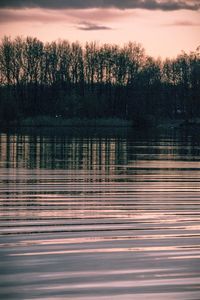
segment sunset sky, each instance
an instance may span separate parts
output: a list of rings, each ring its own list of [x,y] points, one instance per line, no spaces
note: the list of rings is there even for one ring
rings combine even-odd
[[[37,37],[44,41],[49,41],[61,39],[66,39],[70,41],[79,41],[84,44],[87,41],[97,41],[101,42],[123,44],[129,41],[135,41],[141,43],[145,48],[147,53],[152,56],[171,57],[175,56],[183,50],[187,52],[194,50],[200,45],[200,0],[179,0],[175,1],[167,0],[55,0],[0,0],[0,37],[7,35],[13,37],[18,35],[26,37],[27,35]]]

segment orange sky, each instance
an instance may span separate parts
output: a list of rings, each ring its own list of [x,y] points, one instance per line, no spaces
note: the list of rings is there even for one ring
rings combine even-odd
[[[200,45],[200,6],[191,9],[169,8],[148,8],[149,6],[142,8],[139,5],[133,8],[125,7],[122,9],[113,5],[110,7],[95,7],[95,5],[86,7],[70,7],[70,1],[58,0],[58,2],[68,4],[61,7],[54,7],[48,6],[48,0],[46,2],[45,7],[38,5],[39,1],[35,0],[36,4],[34,7],[26,7],[29,1],[1,1],[7,5],[0,5],[0,37],[7,35],[14,37],[18,35],[23,36],[35,36],[44,41],[50,41],[59,39],[67,39],[70,41],[74,41],[78,40],[82,43],[93,40],[103,42],[122,44],[132,40],[141,43],[145,48],[147,53],[153,56],[171,57],[175,56],[183,50],[187,52],[194,50]],[[151,2],[158,5],[160,3],[169,3],[182,2],[198,5],[198,1],[180,1],[162,0],[158,1],[154,0],[150,0],[148,4]],[[146,3],[149,1],[135,0],[129,0],[124,2],[131,3]],[[9,2],[16,2],[15,6],[9,6]],[[21,6],[17,5],[22,2]],[[80,2],[73,0],[77,3]],[[116,0],[116,3],[120,2]]]

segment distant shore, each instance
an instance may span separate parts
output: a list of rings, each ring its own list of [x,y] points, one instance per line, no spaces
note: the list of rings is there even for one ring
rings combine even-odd
[[[78,118],[63,118],[59,116],[54,117],[44,116],[39,116],[37,117],[30,118],[25,119],[20,122],[20,126],[29,127],[42,127],[46,126],[46,127],[50,126],[55,127],[129,127],[132,125],[131,121],[126,120],[117,118],[100,118],[96,119]]]
[[[200,119],[196,118],[188,120],[180,119],[163,119],[155,120],[150,117],[146,119],[138,120],[128,120],[117,118],[100,118],[96,119],[78,118],[71,118],[67,119],[60,116],[53,117],[47,116],[38,116],[34,117],[25,118],[20,120],[7,123],[0,123],[2,127],[80,127],[85,127],[83,128],[92,127],[103,127],[124,128],[128,127],[139,128],[156,128],[160,129],[187,128],[200,128]]]
[[[200,68],[200,55],[199,48],[187,54],[183,52],[172,59],[155,59],[145,54],[145,50],[140,44],[133,42],[119,46],[111,44],[101,44],[91,42],[84,45],[78,42],[72,43],[61,41],[45,43],[33,37],[12,39],[5,36],[0,42],[0,100],[0,126],[18,128],[19,126],[48,127],[108,127],[154,128],[158,127],[197,126],[193,118],[200,118],[200,84],[199,80]]]

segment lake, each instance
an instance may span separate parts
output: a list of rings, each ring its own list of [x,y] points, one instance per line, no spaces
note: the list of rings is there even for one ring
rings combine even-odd
[[[31,299],[56,300],[60,299],[97,300],[145,299],[154,300],[196,300],[200,299],[200,138],[198,132],[181,131],[176,130],[158,131],[149,130],[137,131],[132,129],[86,128],[53,128],[33,129],[29,128],[16,131],[3,131],[0,135],[0,299],[27,300]]]

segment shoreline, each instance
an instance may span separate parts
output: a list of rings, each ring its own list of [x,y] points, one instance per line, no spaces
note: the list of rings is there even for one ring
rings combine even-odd
[[[15,121],[7,122],[0,122],[0,128],[42,128],[46,127],[58,128],[64,127],[69,128],[96,128],[94,127],[103,128],[122,128],[145,129],[151,128],[160,129],[167,129],[196,128],[200,128],[200,119],[196,118],[188,120],[180,119],[173,119],[148,120],[149,119],[142,121],[139,123],[132,120],[128,120],[117,118],[97,118],[99,119],[73,118],[67,119],[60,117],[38,116]]]

